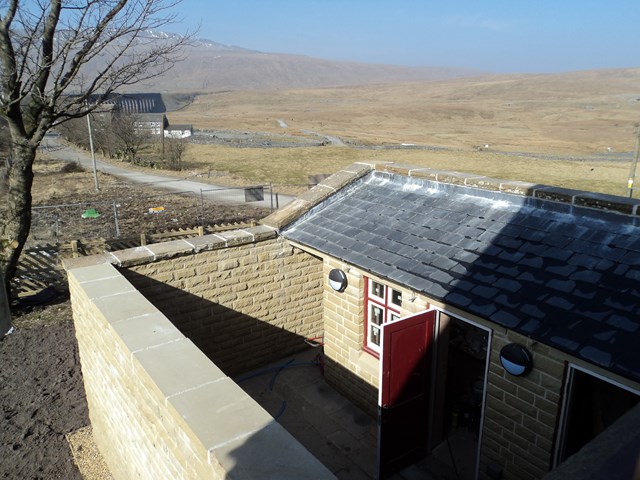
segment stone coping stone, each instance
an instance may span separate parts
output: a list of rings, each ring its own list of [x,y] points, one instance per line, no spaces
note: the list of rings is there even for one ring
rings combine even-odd
[[[111,264],[121,267],[129,267],[196,253],[208,250],[213,250],[253,243],[277,237],[277,231],[268,225],[256,225],[258,226],[243,229],[233,230],[186,239],[182,239],[136,247],[95,255],[63,260],[63,266],[67,271],[84,267],[106,264]]]

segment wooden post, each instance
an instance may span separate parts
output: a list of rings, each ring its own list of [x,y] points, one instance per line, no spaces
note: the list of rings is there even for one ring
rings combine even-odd
[[[73,240],[69,243],[71,243],[72,254],[72,258],[78,258],[79,254],[78,247],[78,242],[77,240]]]
[[[9,301],[8,289],[4,281],[4,272],[0,267],[0,337],[3,337],[6,333],[10,332],[12,328]]]
[[[197,230],[198,230],[198,236],[204,236],[204,228],[203,226],[199,226]]]
[[[141,233],[140,238],[140,245],[142,246],[146,246],[147,242],[146,239],[146,235],[145,233]]]

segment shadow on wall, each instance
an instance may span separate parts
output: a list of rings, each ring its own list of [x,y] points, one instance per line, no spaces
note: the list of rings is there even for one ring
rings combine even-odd
[[[320,371],[324,374],[329,370],[331,374],[325,376],[326,383],[320,382],[312,387],[317,389],[307,395],[302,395],[307,379],[282,390],[287,406],[286,411],[252,434],[214,448],[216,458],[221,459],[230,478],[242,478],[259,473],[255,478],[335,478],[330,472],[344,472],[358,468],[353,464],[352,453],[345,452],[341,443],[342,431],[364,428],[369,432],[374,432],[377,390],[336,363],[320,364]],[[123,269],[122,274],[189,339],[229,377],[261,369],[310,348],[303,336],[273,325],[137,273]],[[364,400],[358,407],[368,407],[365,412],[356,407],[331,410],[337,404],[327,399],[336,394],[332,386],[348,387],[358,392],[358,397]],[[367,458],[375,459],[375,436],[357,447],[366,451]],[[314,461],[305,450],[325,466],[314,465]],[[329,433],[337,435],[337,443],[332,443]],[[376,463],[373,459],[368,467],[373,469]],[[286,373],[281,373],[279,385]],[[291,442],[291,436],[298,441]],[[308,472],[316,472],[310,477]],[[283,463],[283,458],[290,459]]]
[[[236,375],[265,365],[291,354],[304,350],[308,346],[304,342],[305,336],[288,331],[283,326],[270,324],[257,318],[243,313],[132,271],[123,269],[122,273],[140,293],[165,315],[170,321],[228,376]]]

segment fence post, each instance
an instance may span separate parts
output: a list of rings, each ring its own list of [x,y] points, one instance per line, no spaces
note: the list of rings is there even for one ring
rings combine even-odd
[[[270,196],[270,202],[271,204],[270,209],[273,213],[274,207],[273,209],[274,204],[273,193],[272,183],[269,184]]]
[[[78,258],[79,254],[78,247],[78,242],[77,240],[73,240],[69,243],[71,243],[72,255],[73,258]]]
[[[120,237],[120,233],[118,215],[118,209],[117,204],[115,198],[113,201],[114,218],[115,228],[116,239]]]
[[[201,225],[204,226],[205,224],[205,218],[204,199],[203,190],[201,187],[200,191],[201,203]]]
[[[142,246],[146,246],[147,242],[146,239],[146,235],[145,233],[141,233],[140,236],[140,245]]]
[[[198,236],[204,236],[204,228],[203,226],[199,226],[197,230],[198,234]]]
[[[4,273],[2,268],[0,268],[0,336],[3,336],[12,330],[9,303],[8,290],[5,284],[5,278]]]

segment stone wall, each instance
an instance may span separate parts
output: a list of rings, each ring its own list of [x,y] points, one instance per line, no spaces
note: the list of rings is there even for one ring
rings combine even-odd
[[[191,255],[174,257],[130,267],[122,271],[126,278],[227,374],[232,375],[263,365],[305,348],[304,338],[322,336],[322,261],[292,246],[279,237],[254,243],[213,250],[207,250]]]
[[[559,352],[542,344],[532,344],[527,338],[512,332],[501,333],[494,331],[491,351],[481,453],[481,472],[486,472],[486,465],[495,464],[504,471],[504,479],[532,480],[542,478],[551,468],[557,419],[559,412],[566,357]],[[507,373],[500,364],[499,355],[501,349],[506,345],[514,342],[526,345],[533,355],[534,367],[525,377],[515,377]]]
[[[273,266],[268,275],[284,274],[277,295],[283,294],[285,282],[290,287],[309,282],[321,273],[311,265],[317,261],[280,243],[271,229],[257,227],[251,230],[155,245],[66,261],[77,337],[90,417],[96,442],[116,479],[145,478],[151,479],[174,478],[211,479],[234,478],[336,478],[238,386],[120,273],[124,272],[147,289],[146,294],[173,307],[180,301],[194,301],[198,296],[193,289],[184,297],[163,298],[177,293],[181,284],[200,272],[207,281],[190,284],[192,288],[236,275],[237,282],[244,263],[258,270],[262,264]],[[271,304],[257,291],[275,283],[272,278],[270,282],[247,283],[239,297],[258,299],[242,309],[257,325],[261,316],[278,321],[283,315],[264,306]],[[319,319],[312,315],[303,318],[294,326],[285,321],[270,328],[279,331],[289,328],[296,330],[288,333],[300,341],[305,332],[317,332],[305,319]],[[241,347],[245,337],[253,355],[273,355],[275,348],[257,347],[258,339],[249,331],[244,338],[240,331],[235,344]],[[227,254],[230,268],[204,274],[212,258],[207,252],[225,249],[216,258],[223,265]],[[284,296],[285,311],[306,310],[304,303]],[[156,278],[144,281],[145,264],[159,265]],[[215,302],[226,294],[211,294],[198,297],[206,300],[212,315]],[[234,355],[221,353],[221,358],[228,362]],[[208,328],[195,329],[194,339]],[[206,315],[202,310],[197,316],[203,321]],[[322,296],[322,288],[317,284],[318,295]],[[297,272],[287,279],[288,271]],[[190,263],[195,258],[205,261]],[[232,300],[226,308],[233,309]]]

